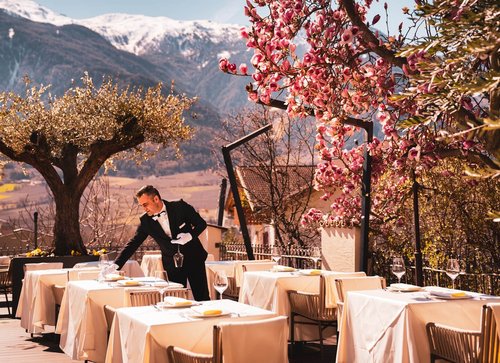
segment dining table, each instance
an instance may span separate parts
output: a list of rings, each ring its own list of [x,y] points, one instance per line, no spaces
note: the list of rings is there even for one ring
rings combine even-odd
[[[158,309],[153,306],[133,307],[126,307],[117,309],[111,330],[107,348],[106,363],[159,363],[168,362],[167,353],[167,347],[171,345],[186,349],[196,353],[212,354],[213,340],[213,326],[221,322],[233,322],[257,320],[276,316],[274,312],[269,311],[230,300],[217,300],[215,301],[205,301],[195,306],[189,307]],[[204,316],[201,311],[207,310],[218,309],[222,313],[212,316]]]
[[[68,281],[61,305],[56,329],[56,333],[60,334],[60,348],[71,358],[77,360],[89,360],[95,362],[104,362],[106,353],[107,331],[107,325],[104,313],[104,305],[108,305],[114,308],[129,306],[127,291],[137,289],[141,290],[148,289],[158,289],[153,286],[157,279],[150,277],[139,277],[126,281],[133,281],[138,282],[136,286],[129,285],[118,282],[101,282],[94,280],[84,280]],[[181,284],[170,283],[171,288],[179,288]]]
[[[76,268],[68,268],[26,271],[23,282],[20,295],[19,302],[16,312],[16,317],[20,318],[20,325],[29,333],[41,333],[46,332],[48,326],[55,326],[56,319],[55,300],[52,289],[54,285],[66,286],[68,280],[78,280],[81,272],[99,271],[96,264],[91,263],[90,265],[83,264]],[[128,260],[123,268],[128,276],[137,277],[144,276],[136,260]]]
[[[273,270],[268,271],[251,271],[245,272],[239,296],[239,302],[269,310],[274,312],[279,315],[290,316],[290,305],[288,297],[288,290],[294,290],[316,294],[319,293],[319,288],[320,280],[319,273],[327,274],[332,272],[316,270],[279,271]],[[295,339],[305,341],[318,339],[319,335],[315,325],[295,324]],[[335,330],[330,328],[324,334],[324,336],[335,334]]]
[[[417,288],[412,291],[403,292],[386,289],[359,291],[348,291],[345,303],[341,325],[339,342],[337,348],[337,363],[372,362],[400,362],[405,363],[430,362],[430,351],[426,333],[426,323],[433,322],[447,325],[460,329],[480,331],[480,326],[482,305],[492,302],[499,302],[498,297],[469,292],[449,293],[448,289],[436,287],[426,287],[422,289]]]

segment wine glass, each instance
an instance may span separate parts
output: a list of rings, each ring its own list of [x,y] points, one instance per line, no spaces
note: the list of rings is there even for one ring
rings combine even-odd
[[[313,247],[311,250],[311,254],[310,259],[312,259],[314,263],[314,268],[317,268],[318,264],[318,262],[321,258],[321,251],[319,247]]]
[[[275,246],[273,247],[272,248],[271,257],[273,261],[275,261],[277,263],[280,261],[281,257],[281,251],[279,247]]]
[[[178,250],[173,256],[174,264],[176,268],[181,268],[183,265],[184,256],[180,251],[180,247],[178,244]]]
[[[452,280],[452,288],[455,289],[455,280],[458,276],[460,273],[460,268],[458,260],[454,258],[450,258],[447,263],[446,269],[446,273]]]
[[[167,272],[164,270],[158,270],[154,272],[154,275],[156,279],[155,284],[159,291],[161,296],[161,302],[165,301],[164,300],[164,294],[168,288],[169,286],[169,281]]]
[[[401,278],[405,273],[405,266],[404,261],[402,257],[394,257],[392,263],[392,269],[391,267],[392,272],[398,279],[398,283],[400,283],[401,279]]]
[[[222,296],[223,292],[227,289],[228,285],[228,281],[225,270],[218,270],[220,271],[216,271],[213,285],[215,289],[219,292],[220,299],[222,300]]]
[[[108,267],[110,263],[109,258],[107,254],[102,254],[99,256],[99,260],[98,264],[100,272],[99,271],[98,281],[102,282],[105,280],[105,276],[107,265]]]

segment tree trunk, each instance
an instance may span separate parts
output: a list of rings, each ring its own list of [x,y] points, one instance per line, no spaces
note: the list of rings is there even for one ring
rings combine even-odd
[[[66,255],[70,255],[72,250],[76,251],[83,255],[87,254],[86,249],[83,243],[80,231],[79,216],[80,195],[75,191],[65,186],[64,185],[58,193],[54,193],[56,212],[54,227],[54,235],[55,255],[61,256]]]

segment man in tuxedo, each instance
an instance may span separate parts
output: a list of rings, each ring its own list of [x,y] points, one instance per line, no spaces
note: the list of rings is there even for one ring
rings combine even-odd
[[[182,200],[170,201],[162,200],[157,189],[150,185],[146,185],[136,192],[136,199],[145,212],[140,218],[140,223],[135,234],[120,253],[114,262],[120,269],[149,235],[158,243],[162,254],[163,265],[168,274],[170,280],[185,285],[189,281],[195,300],[210,300],[204,262],[208,254],[197,237],[205,230],[207,225],[205,221],[195,210],[192,206]],[[184,256],[183,266],[177,269],[174,264],[173,256],[179,249]]]

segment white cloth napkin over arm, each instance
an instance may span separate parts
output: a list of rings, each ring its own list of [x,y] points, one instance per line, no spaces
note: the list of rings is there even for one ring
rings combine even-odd
[[[287,318],[283,316],[257,321],[249,321],[230,323],[220,323],[222,340],[223,359],[224,363],[248,363],[263,362],[284,363],[288,363],[287,348],[287,340],[288,336],[287,327]]]

